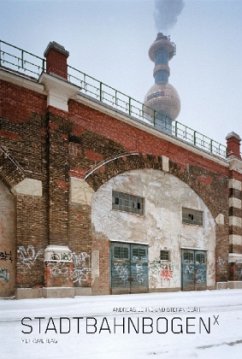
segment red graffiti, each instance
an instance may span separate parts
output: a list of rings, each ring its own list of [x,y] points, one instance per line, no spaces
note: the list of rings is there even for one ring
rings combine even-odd
[[[162,268],[161,269],[160,274],[161,278],[165,280],[169,280],[173,278],[173,272],[171,268],[169,267],[171,266],[166,265]]]

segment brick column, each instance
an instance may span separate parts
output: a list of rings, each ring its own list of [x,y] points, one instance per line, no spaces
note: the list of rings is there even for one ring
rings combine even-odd
[[[241,139],[236,133],[232,132],[226,137],[227,143],[227,155],[229,163],[230,172],[229,189],[229,259],[230,287],[235,288],[242,287],[242,162],[240,152],[240,143]]]
[[[233,132],[232,132],[228,134],[226,138],[227,142],[227,157],[235,157],[240,159],[241,158],[240,151],[240,145],[241,139],[239,135]]]
[[[67,79],[67,59],[69,55],[69,52],[65,50],[65,48],[61,45],[53,41],[49,43],[44,53],[44,55],[46,58],[46,72],[49,74],[56,75],[61,77],[65,79]]]

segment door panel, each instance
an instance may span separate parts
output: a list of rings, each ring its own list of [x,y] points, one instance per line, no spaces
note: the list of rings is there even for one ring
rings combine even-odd
[[[111,245],[111,286],[113,294],[124,293],[130,293],[130,245],[120,243],[116,244],[116,243]]]
[[[148,292],[148,247],[144,245],[129,244],[119,243],[111,243],[111,288],[112,294],[131,293]]]
[[[186,291],[191,290],[202,290],[206,289],[207,284],[206,277],[207,274],[206,261],[207,256],[206,251],[193,250],[189,250],[185,249],[187,250],[182,250],[182,290]]]
[[[148,291],[148,251],[147,246],[135,245],[131,245],[131,293],[146,292]]]

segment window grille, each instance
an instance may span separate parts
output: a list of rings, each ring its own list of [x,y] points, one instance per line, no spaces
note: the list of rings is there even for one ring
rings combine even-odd
[[[115,246],[114,249],[114,258],[119,259],[128,259],[129,257],[129,252],[127,247]]]
[[[141,248],[133,248],[132,255],[132,256],[140,259],[142,258],[146,258],[146,250]]]
[[[160,260],[169,261],[170,259],[170,255],[169,251],[165,250],[161,250],[160,253]]]
[[[186,224],[190,224],[202,226],[203,224],[203,213],[202,211],[186,208],[182,208],[182,223]]]
[[[116,191],[112,191],[112,209],[129,212],[138,214],[142,215],[144,210],[144,198],[137,196],[121,192]]]

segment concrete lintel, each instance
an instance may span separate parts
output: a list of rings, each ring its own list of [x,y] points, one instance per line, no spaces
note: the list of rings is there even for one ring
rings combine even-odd
[[[28,178],[26,178],[24,179],[12,188],[12,193],[16,195],[20,194],[25,195],[40,197],[42,197],[42,182],[39,180]]]
[[[45,262],[72,262],[72,255],[71,251],[68,246],[56,245],[48,245],[45,250],[44,259]]]
[[[61,110],[68,112],[68,103],[69,99],[75,97],[79,92],[79,88],[76,86],[71,84],[65,80],[59,77],[52,75],[44,73],[40,76],[39,82],[44,85],[48,95],[47,100],[47,104],[48,106],[52,106]]]
[[[84,179],[77,178],[75,177],[71,177],[70,184],[70,202],[73,203],[85,205],[91,205],[92,198],[94,191]]]

